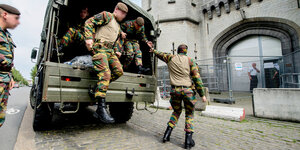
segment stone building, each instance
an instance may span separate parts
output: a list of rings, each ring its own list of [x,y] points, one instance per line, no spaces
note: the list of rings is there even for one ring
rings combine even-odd
[[[202,74],[207,78],[206,82],[213,81],[217,81],[222,84],[217,85],[220,90],[220,86],[227,88],[230,81],[232,89],[243,91],[249,90],[249,80],[247,74],[248,70],[253,62],[256,62],[261,70],[259,77],[259,87],[270,87],[269,80],[271,81],[269,73],[271,68],[280,68],[281,78],[281,87],[299,87],[300,74],[300,38],[300,0],[142,0],[142,7],[155,17],[162,32],[158,39],[157,46],[159,50],[172,53],[172,43],[175,42],[175,50],[179,44],[184,43],[189,46],[189,50],[188,55],[194,58],[196,57],[201,68]],[[164,65],[160,61],[158,65]],[[230,64],[225,64],[230,60]]]

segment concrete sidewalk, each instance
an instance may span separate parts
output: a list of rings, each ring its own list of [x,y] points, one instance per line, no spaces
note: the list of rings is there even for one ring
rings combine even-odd
[[[35,143],[35,132],[34,132],[32,127],[33,117],[33,111],[34,111],[28,103],[28,105],[26,111],[25,111],[21,126],[20,127],[18,137],[16,142],[15,145],[14,149],[17,150],[36,150]]]

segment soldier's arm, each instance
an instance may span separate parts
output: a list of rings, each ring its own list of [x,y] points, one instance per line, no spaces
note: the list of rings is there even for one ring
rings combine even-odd
[[[201,79],[198,66],[196,64],[192,58],[189,58],[190,70],[190,74],[195,85],[195,89],[196,89],[200,96],[201,97],[205,96],[205,93],[203,83]]]
[[[125,22],[120,25],[121,26],[121,30],[125,32],[126,32],[127,29],[129,25],[128,21]]]
[[[122,53],[124,50],[123,46],[124,42],[124,38],[123,40],[120,36],[115,43],[113,50],[114,48],[114,52],[118,52]]]
[[[154,54],[161,60],[167,63],[171,61],[171,59],[175,56],[173,55],[168,53],[160,52],[156,50],[153,50]]]
[[[4,52],[7,51],[9,49],[7,45],[6,43],[5,45],[5,42],[4,37],[3,39],[1,32],[0,35],[1,33],[0,38],[0,52],[1,50],[0,55],[0,65],[5,65],[9,62],[6,60],[4,53],[3,55],[2,52],[6,53]]]
[[[137,32],[137,34],[139,34],[142,39],[143,42],[147,43],[148,41],[147,36],[146,38],[145,29],[143,25]]]
[[[0,65],[7,65],[8,63],[8,62],[3,54],[0,54]]]
[[[84,34],[86,39],[93,39],[93,35],[95,32],[96,25],[97,26],[99,26],[107,24],[111,21],[112,17],[113,17],[111,13],[105,11],[103,12],[102,12],[90,18],[85,22],[85,26],[84,28],[85,32]]]

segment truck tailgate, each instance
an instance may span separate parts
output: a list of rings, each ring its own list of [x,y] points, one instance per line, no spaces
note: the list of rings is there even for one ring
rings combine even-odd
[[[46,62],[45,67],[45,71],[43,96],[43,100],[49,102],[93,102],[88,93],[90,86],[94,87],[97,82],[97,76],[95,72],[93,72],[91,68],[85,69],[87,70],[74,69],[69,65],[65,64],[61,64],[50,62]],[[125,72],[119,79],[111,83],[107,92],[106,98],[107,102],[148,102],[153,103],[155,99],[156,86],[156,77],[154,76],[134,74]],[[130,96],[126,96],[126,90],[129,94],[133,92],[134,93],[131,99]]]

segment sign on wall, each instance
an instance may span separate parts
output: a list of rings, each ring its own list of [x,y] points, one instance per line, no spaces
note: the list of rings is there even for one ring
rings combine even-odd
[[[235,63],[235,69],[238,70],[242,70],[242,63]]]

